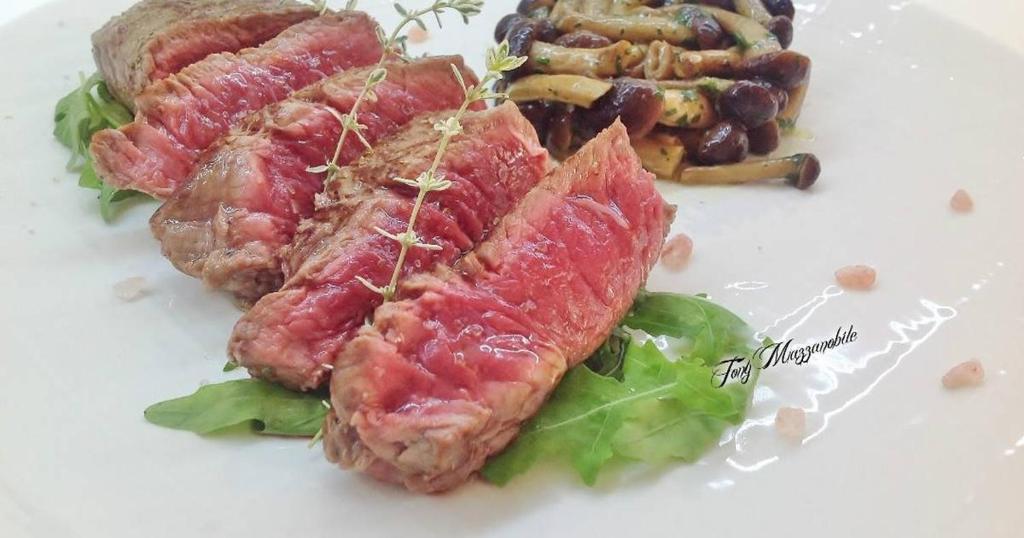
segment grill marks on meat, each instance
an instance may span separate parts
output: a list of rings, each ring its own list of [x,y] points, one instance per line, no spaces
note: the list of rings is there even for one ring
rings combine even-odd
[[[92,139],[91,150],[96,170],[109,185],[143,192],[165,199],[191,174],[202,152],[249,114],[284,99],[294,91],[347,69],[376,63],[383,51],[375,33],[376,25],[366,14],[359,12],[342,12],[312,19],[293,26],[259,48],[247,49],[235,54],[229,53],[215,54],[149,86],[136,100],[136,120],[120,129],[100,131]]]
[[[394,176],[413,178],[429,168],[440,136],[431,125],[449,113],[419,118],[400,134],[379,145],[356,164],[345,169],[330,196],[335,201],[317,211],[314,218],[303,224],[288,252],[289,278],[281,291],[265,296],[237,324],[229,348],[230,356],[253,373],[296,389],[310,390],[322,385],[329,373],[324,365],[331,365],[339,352],[381,300],[356,280],[357,275],[379,285],[388,284],[398,255],[398,244],[374,231],[376,226],[394,233],[404,233],[417,191],[393,182]],[[439,169],[454,185],[448,190],[430,194],[418,218],[417,233],[426,241],[443,247],[439,252],[413,248],[406,266],[406,275],[451,263],[471,248],[545,175],[549,167],[547,154],[538,141],[534,129],[511,102],[494,109],[466,114],[463,121],[464,133],[453,139]]]
[[[348,114],[373,67],[367,67],[342,73],[296,93],[293,97],[253,115],[207,155],[190,181],[176,192],[151,219],[152,230],[162,245],[163,252],[180,271],[202,279],[207,285],[232,292],[248,303],[280,287],[283,281],[279,250],[290,242],[301,219],[312,215],[315,195],[321,191],[324,174],[311,173],[306,169],[326,163],[333,154],[342,128],[334,113]],[[459,57],[439,57],[390,65],[388,77],[375,90],[378,100],[361,105],[360,122],[367,126],[363,134],[372,144],[399,130],[418,113],[451,109],[462,104],[463,93],[449,66],[458,66],[468,84],[476,84],[476,78]],[[358,157],[364,148],[354,136],[349,136],[339,162],[343,165]]]
[[[134,98],[153,82],[178,72],[185,67],[216,53],[237,51],[262,44],[292,25],[317,16],[317,10],[310,5],[290,0],[143,0],[118,17],[114,18],[92,36],[94,58],[111,92],[122,102],[134,107]]]
[[[373,326],[364,328],[338,357],[331,383],[333,407],[326,424],[325,450],[330,460],[421,492],[445,491],[462,483],[515,437],[522,422],[534,415],[566,371],[596,350],[627,311],[660,253],[671,214],[631,148],[625,128],[618,121],[534,189],[475,251],[458,262],[454,268],[411,277],[401,289],[401,300],[376,309]]]

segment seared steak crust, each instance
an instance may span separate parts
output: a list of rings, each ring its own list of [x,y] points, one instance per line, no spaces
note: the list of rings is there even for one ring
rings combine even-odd
[[[326,421],[325,449],[328,459],[423,493],[443,491],[461,484],[514,438],[523,422],[535,413],[567,370],[593,353],[625,314],[660,253],[670,212],[631,148],[626,130],[618,121],[532,190],[481,245],[453,267],[411,277],[401,289],[400,300],[377,308],[372,326],[364,327],[339,355],[331,382],[332,409]]]
[[[302,226],[287,254],[289,278],[281,291],[265,296],[238,322],[228,348],[230,356],[257,376],[268,378],[291,388],[309,390],[322,385],[340,348],[350,339],[381,300],[356,280],[359,276],[381,286],[388,284],[398,255],[398,244],[375,231],[379,227],[393,233],[404,233],[417,191],[393,182],[394,177],[413,178],[428,169],[436,151],[439,135],[432,125],[450,112],[418,118],[397,136],[388,139],[343,172],[340,180],[326,197],[331,200]],[[413,249],[405,267],[406,274],[428,270],[437,265],[448,265],[474,246],[510,208],[545,175],[549,167],[547,154],[540,145],[531,125],[511,102],[494,109],[466,114],[463,122],[464,132],[452,140],[439,169],[454,185],[446,191],[431,193],[418,217],[416,231],[425,241],[441,246],[441,251]]]
[[[317,11],[310,5],[291,0],[143,0],[110,21],[92,36],[94,56],[98,67],[113,95],[126,105],[134,109],[134,100],[147,86],[215,53],[237,51],[262,44],[292,25],[317,16]]]
[[[165,199],[191,174],[202,152],[249,114],[286,98],[293,92],[344,70],[376,63],[383,52],[376,35],[376,25],[366,14],[359,12],[342,12],[312,19],[293,26],[258,48],[246,49],[236,54],[228,53],[215,54],[151,85],[136,98],[136,121],[117,130],[100,131],[92,138],[91,151],[96,171],[109,184],[118,188],[138,190]]]
[[[192,178],[163,205],[150,221],[165,256],[181,271],[201,279],[210,287],[228,290],[249,303],[280,287],[283,281],[279,249],[290,242],[301,219],[312,215],[315,195],[321,191],[324,174],[308,172],[309,168],[325,164],[333,155],[342,128],[336,114],[348,114],[373,67],[350,70],[307,88],[247,119],[204,157]],[[465,66],[461,57],[437,57],[409,63],[397,62],[390,65],[388,77],[375,89],[378,99],[361,104],[360,120],[366,127],[362,135],[372,144],[394,133],[420,113],[454,108],[462,103],[463,93],[450,68],[457,65],[467,83],[476,83],[476,76]],[[354,135],[349,135],[338,163],[344,165],[356,158],[364,149]]]

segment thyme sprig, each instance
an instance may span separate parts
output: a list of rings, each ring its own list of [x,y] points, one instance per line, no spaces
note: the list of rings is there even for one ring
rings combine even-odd
[[[393,234],[377,227],[376,232],[399,243],[401,247],[396,265],[389,283],[383,287],[376,286],[365,278],[357,277],[363,285],[382,296],[387,303],[395,298],[400,277],[409,252],[413,247],[429,250],[441,250],[440,246],[425,242],[415,231],[415,224],[427,195],[432,192],[445,191],[453,185],[438,169],[452,139],[463,132],[461,121],[463,117],[473,103],[490,99],[506,99],[506,95],[489,90],[490,84],[503,78],[505,73],[516,69],[525,63],[526,57],[509,56],[509,43],[505,41],[497,46],[488,49],[486,59],[487,74],[476,85],[468,86],[457,66],[452,65],[452,70],[464,93],[465,99],[454,116],[437,122],[433,126],[441,135],[439,146],[429,169],[414,179],[396,177],[393,181],[419,189],[405,232],[400,234]]]
[[[363,133],[366,127],[358,121],[358,114],[363,103],[367,101],[372,102],[376,100],[375,88],[387,78],[386,63],[390,56],[389,51],[399,47],[405,55],[405,36],[401,35],[408,25],[414,23],[426,31],[426,25],[423,18],[432,14],[440,27],[442,24],[440,15],[447,11],[454,11],[460,14],[464,22],[468,23],[470,17],[479,14],[483,5],[483,0],[435,0],[430,6],[416,10],[410,10],[397,3],[393,6],[402,19],[388,36],[378,27],[378,38],[382,45],[384,53],[368,77],[366,82],[348,114],[343,114],[333,109],[329,109],[342,126],[342,131],[332,157],[325,165],[307,168],[310,173],[327,173],[326,183],[333,182],[340,170],[339,161],[342,150],[349,134],[353,134],[368,151],[373,149]],[[354,9],[356,4],[355,0],[349,0],[346,9]],[[316,0],[318,8],[321,0]]]

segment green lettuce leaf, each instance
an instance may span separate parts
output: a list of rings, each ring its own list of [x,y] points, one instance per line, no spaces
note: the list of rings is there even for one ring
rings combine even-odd
[[[720,359],[740,355],[749,357],[753,343],[748,325],[727,310],[699,297],[641,292],[625,322],[586,364],[569,371],[548,402],[532,420],[525,424],[519,437],[509,448],[489,461],[482,471],[485,478],[501,486],[542,460],[567,462],[588,485],[594,484],[603,468],[612,463],[638,461],[656,464],[672,461],[694,462],[717,444],[726,428],[742,422],[759,372],[755,367],[749,383],[719,387],[713,373]],[[294,392],[261,380],[249,379],[205,386],[191,396],[157,404],[146,410],[146,419],[157,425],[207,434],[250,423],[255,431],[268,434],[316,437],[327,410],[319,396]],[[676,337],[681,343],[679,355],[669,358],[650,340],[643,343],[629,331],[641,329],[650,334]]]
[[[670,360],[652,343],[626,342],[619,369],[607,366],[615,363],[615,343],[608,344],[584,366],[572,369],[537,416],[525,424],[519,437],[507,450],[490,460],[482,471],[485,478],[502,486],[540,460],[569,461],[587,485],[594,485],[601,469],[613,461],[641,461],[655,464],[673,460],[693,462],[718,442],[725,429],[743,421],[756,379],[756,369],[749,384],[730,384],[718,389],[713,370],[722,358],[737,355],[751,356],[751,330],[735,315],[704,299],[672,294],[641,293],[623,325],[652,334],[680,338],[687,344],[681,357]],[[604,376],[590,368],[599,365]]]
[[[103,183],[93,168],[88,149],[92,136],[98,131],[109,128],[116,128],[132,121],[132,114],[112,96],[99,74],[95,74],[88,78],[80,75],[80,86],[60,100],[56,107],[54,117],[54,137],[71,150],[72,154],[67,166],[68,170],[80,173],[79,186],[99,191],[100,212],[105,221],[110,222],[116,217],[121,202],[142,194],[128,190],[118,190]]]
[[[317,434],[323,422],[327,409],[319,395],[295,392],[259,379],[242,379],[204,386],[192,395],[155,404],[144,411],[145,418],[151,423],[169,428],[189,431],[199,434],[209,434],[248,423],[257,433],[272,435],[311,437]]]

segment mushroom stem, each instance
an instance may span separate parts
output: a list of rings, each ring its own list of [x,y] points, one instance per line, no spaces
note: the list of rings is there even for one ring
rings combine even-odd
[[[704,129],[713,125],[718,121],[714,106],[708,98],[696,89],[670,89],[662,88],[664,105],[662,114],[657,123],[668,126],[692,129]]]
[[[700,90],[712,97],[722,93],[734,84],[734,80],[712,77],[702,77],[700,78],[685,80],[663,80],[657,82],[658,86],[667,89],[676,89],[683,90],[687,89]]]
[[[672,179],[678,183],[690,185],[724,185],[749,183],[771,179],[784,178],[792,185],[801,190],[807,189],[815,183],[820,173],[820,161],[812,154],[798,154],[782,158],[717,166],[691,167],[680,169]]]
[[[551,100],[575,105],[588,108],[598,99],[612,89],[612,84],[580,75],[550,75],[540,74],[527,76],[513,82],[507,89],[507,93],[514,102],[521,102],[543,100]]]
[[[789,132],[795,129],[797,122],[802,111],[808,88],[810,82],[805,82],[789,92],[789,100],[785,109],[778,115],[777,120],[781,129],[785,132]]]
[[[557,3],[551,14],[551,18],[558,30],[564,33],[580,30],[587,30],[614,40],[622,39],[634,42],[650,42],[656,40],[663,40],[676,44],[692,41],[696,36],[690,28],[672,19],[648,14],[638,15],[599,14],[581,10],[573,3],[562,0]]]
[[[733,35],[733,36],[743,49],[745,58],[750,59],[766,54],[783,50],[782,46],[776,37],[761,24],[755,20],[733,12],[709,6],[700,6],[701,9],[716,19],[726,31]]]
[[[742,15],[753,19],[762,25],[767,25],[772,18],[772,14],[767,8],[761,0],[734,0],[734,4],[738,13]]]
[[[739,49],[733,48],[722,50],[713,50],[695,51],[675,46],[661,40],[650,43],[647,49],[644,64],[644,76],[649,80],[690,79],[705,76],[732,77],[743,65],[743,57]]]
[[[535,40],[529,52],[528,66],[531,72],[558,74],[571,74],[602,78],[607,77],[620,76],[627,70],[639,65],[644,59],[644,50],[626,41],[620,41],[610,46],[592,49],[563,47]]]
[[[660,178],[673,178],[686,157],[686,149],[682,142],[676,137],[666,134],[656,133],[633,141],[632,144],[638,155],[644,168]]]

